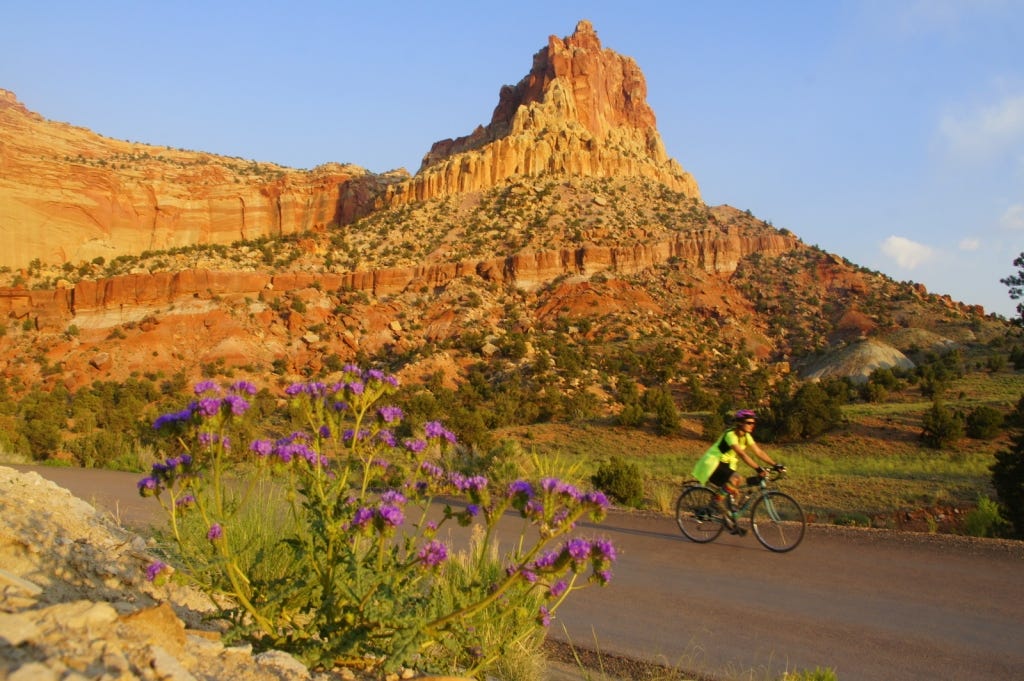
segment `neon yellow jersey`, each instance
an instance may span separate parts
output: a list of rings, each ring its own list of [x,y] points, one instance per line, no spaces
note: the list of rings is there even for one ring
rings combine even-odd
[[[738,433],[733,429],[729,429],[705,451],[693,469],[692,474],[702,484],[707,484],[708,480],[720,462],[725,463],[733,470],[737,470],[739,460],[738,455],[732,447],[737,446],[744,451],[754,443],[752,435],[748,433]]]

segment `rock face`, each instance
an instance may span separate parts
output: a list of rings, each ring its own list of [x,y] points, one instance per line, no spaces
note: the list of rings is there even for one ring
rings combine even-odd
[[[313,674],[292,656],[274,650],[254,656],[249,647],[228,647],[201,617],[210,609],[206,598],[194,590],[171,583],[159,587],[145,580],[146,567],[156,561],[143,539],[118,527],[87,503],[34,473],[22,473],[0,466],[0,630],[0,677],[18,681],[55,681],[59,679],[149,679],[267,681],[324,681],[356,678],[350,673]]]
[[[407,182],[387,187],[384,203],[398,204],[491,187],[502,178],[558,173],[574,175],[647,177],[696,200],[701,196],[696,182],[676,161],[668,157],[656,127],[655,115],[646,101],[646,80],[634,60],[603,48],[589,20],[578,23],[574,34],[563,39],[551,35],[547,47],[535,54],[531,71],[515,86],[503,86],[490,123],[466,136],[437,142],[425,156],[418,174]]]
[[[105,138],[86,129],[46,120],[25,108],[10,91],[0,90],[0,252],[0,265],[23,267],[35,258],[48,263],[79,262],[199,244],[227,244],[237,241],[321,229],[328,225],[350,222],[369,211],[381,186],[405,176],[376,177],[358,166],[331,164],[309,171],[296,171],[268,164]]]

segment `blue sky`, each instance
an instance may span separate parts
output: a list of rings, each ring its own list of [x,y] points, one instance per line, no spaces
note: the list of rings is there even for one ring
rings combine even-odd
[[[307,169],[329,161],[357,164],[377,173],[403,166],[413,173],[434,141],[463,135],[490,119],[501,85],[519,82],[550,35],[568,36],[581,18],[591,20],[604,47],[634,58],[646,76],[650,102],[668,153],[697,178],[706,203],[735,205],[855,263],[1012,318],[1015,307],[999,279],[1015,272],[1011,262],[1024,248],[1024,0],[907,0],[586,2],[525,0],[497,5],[475,2],[228,2],[72,2],[57,0],[46,3],[6,3],[0,45],[0,87],[13,91],[30,110],[116,138],[223,154]]]

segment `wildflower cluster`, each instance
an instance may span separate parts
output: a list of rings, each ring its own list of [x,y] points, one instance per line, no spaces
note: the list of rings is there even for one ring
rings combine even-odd
[[[401,408],[385,402],[399,384],[383,372],[346,366],[339,381],[298,383],[286,388],[288,422],[299,427],[279,436],[261,433],[227,457],[242,428],[257,388],[243,381],[222,387],[208,381],[195,386],[196,399],[186,409],[159,417],[153,427],[166,432],[175,451],[138,483],[141,495],[157,498],[166,510],[183,555],[207,555],[186,567],[189,575],[214,593],[232,598],[221,614],[256,646],[269,645],[288,650],[310,664],[374,658],[388,671],[404,664],[480,673],[501,658],[503,644],[483,637],[497,619],[507,618],[517,641],[546,625],[569,593],[589,583],[604,584],[610,579],[615,549],[606,539],[586,539],[573,533],[580,518],[602,519],[609,505],[602,493],[584,491],[555,477],[496,486],[487,477],[445,468],[445,452],[458,444],[456,436],[438,421],[429,421],[413,436]],[[240,531],[240,517],[263,478],[281,490],[285,506],[279,523],[261,522]],[[500,554],[495,528],[510,509],[527,521],[520,540]],[[447,523],[480,526],[470,547],[457,551],[442,528]],[[267,555],[284,551],[283,572],[269,573]],[[165,563],[151,565],[147,578],[157,579],[170,573]],[[525,609],[535,613],[533,620],[510,616]]]

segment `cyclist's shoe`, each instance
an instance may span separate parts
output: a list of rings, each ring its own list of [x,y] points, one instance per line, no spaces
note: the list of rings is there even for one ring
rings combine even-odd
[[[734,523],[730,530],[730,533],[741,537],[746,535],[747,531],[746,529]]]

